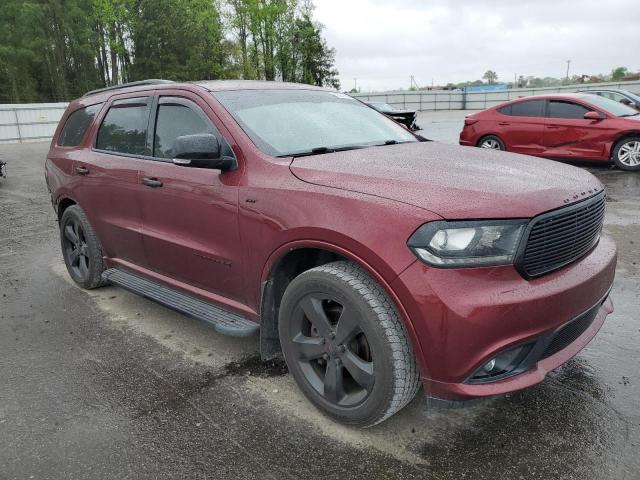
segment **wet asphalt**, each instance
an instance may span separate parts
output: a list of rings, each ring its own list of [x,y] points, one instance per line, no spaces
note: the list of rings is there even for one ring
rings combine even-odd
[[[616,308],[597,337],[584,351],[535,387],[464,409],[428,410],[421,394],[402,412],[378,427],[362,431],[340,426],[320,415],[301,395],[279,361],[263,365],[257,358],[257,338],[235,339],[220,336],[203,325],[113,286],[87,292],[76,287],[68,278],[59,249],[57,227],[44,182],[43,166],[48,144],[0,145],[0,158],[8,162],[8,178],[0,180],[0,479],[241,478],[381,478],[640,479],[640,264],[640,174],[623,172],[605,167],[588,167],[607,185],[609,197],[606,229],[617,238],[619,261],[612,297]],[[463,112],[420,114],[424,129],[439,140],[455,142]]]

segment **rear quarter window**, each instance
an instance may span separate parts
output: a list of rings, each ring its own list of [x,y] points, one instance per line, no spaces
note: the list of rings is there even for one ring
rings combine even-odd
[[[513,116],[532,117],[544,117],[545,100],[530,100],[528,101],[518,102],[510,105],[511,109],[509,114]]]
[[[57,142],[59,146],[77,146],[81,143],[86,131],[93,121],[93,120],[102,107],[102,103],[80,108],[69,115],[60,134]]]

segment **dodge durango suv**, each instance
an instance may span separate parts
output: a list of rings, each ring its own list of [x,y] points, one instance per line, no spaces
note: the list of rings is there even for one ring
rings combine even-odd
[[[526,156],[424,141],[390,119],[347,95],[312,86],[270,82],[222,81],[175,83],[157,80],[92,91],[69,105],[57,129],[46,160],[46,179],[59,222],[62,253],[71,278],[88,290],[108,283],[125,288],[210,325],[222,334],[237,336],[259,335],[263,359],[282,355],[301,390],[316,407],[339,422],[362,426],[376,425],[404,407],[422,386],[431,403],[446,405],[511,392],[541,382],[547,373],[578,353],[594,337],[613,308],[609,295],[616,265],[616,246],[602,230],[605,205],[603,186],[594,176],[578,168]]]

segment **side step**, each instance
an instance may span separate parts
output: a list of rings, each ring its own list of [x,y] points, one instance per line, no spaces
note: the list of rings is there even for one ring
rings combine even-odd
[[[208,323],[218,332],[225,335],[240,337],[251,336],[259,330],[258,324],[239,315],[222,309],[209,303],[178,291],[170,287],[164,285],[117,268],[111,268],[102,273],[103,279],[113,284],[154,301],[185,315]]]

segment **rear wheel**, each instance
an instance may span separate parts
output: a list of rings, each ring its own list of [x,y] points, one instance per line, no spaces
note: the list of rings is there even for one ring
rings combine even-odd
[[[614,148],[612,158],[617,167],[624,170],[635,171],[640,170],[640,136],[636,136],[632,137],[628,137],[618,142]]]
[[[64,260],[68,271],[73,280],[81,287],[87,289],[91,289],[104,285],[101,276],[104,268],[101,245],[83,210],[77,205],[72,205],[65,210],[60,221],[60,234],[61,244]]]
[[[494,149],[504,151],[506,150],[504,143],[499,137],[493,135],[489,135],[484,137],[478,142],[477,146],[480,148],[490,149]]]
[[[280,308],[279,321],[280,340],[287,365],[299,386],[312,403],[324,413],[343,423],[362,426],[372,426],[386,419],[404,407],[415,395],[420,385],[417,364],[404,327],[393,304],[381,287],[357,265],[343,260],[311,269],[295,278],[285,291]]]

